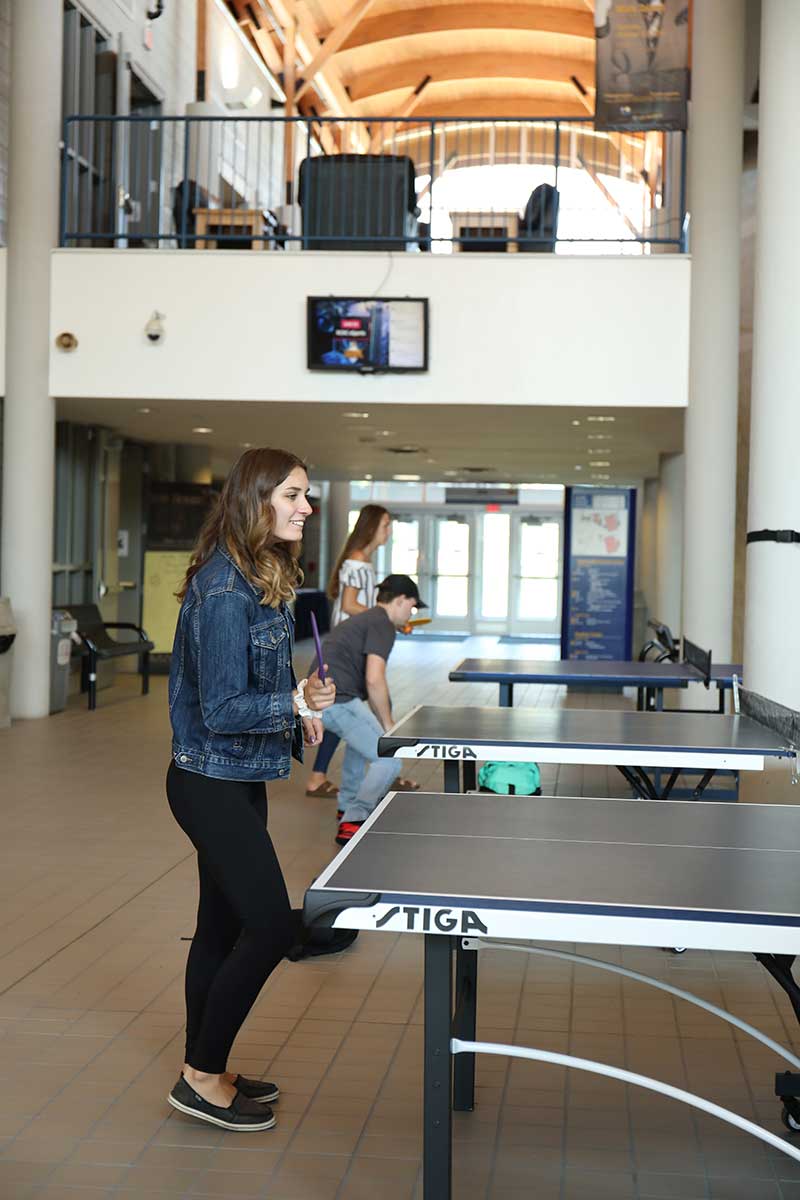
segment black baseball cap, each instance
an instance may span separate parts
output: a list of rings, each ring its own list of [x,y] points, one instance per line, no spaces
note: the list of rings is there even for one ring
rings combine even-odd
[[[402,596],[413,598],[417,608],[422,609],[429,607],[420,598],[417,585],[411,577],[405,574],[389,574],[378,586],[378,592],[388,592],[394,597]]]

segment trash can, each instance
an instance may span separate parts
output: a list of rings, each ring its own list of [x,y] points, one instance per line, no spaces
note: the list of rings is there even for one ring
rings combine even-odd
[[[0,597],[0,729],[8,728],[11,724],[10,711],[10,694],[12,655],[12,648],[17,631],[9,598]]]
[[[67,610],[53,610],[51,627],[50,682],[50,714],[63,711],[67,703],[69,687],[70,664],[72,644],[72,634],[77,631],[77,622]]]

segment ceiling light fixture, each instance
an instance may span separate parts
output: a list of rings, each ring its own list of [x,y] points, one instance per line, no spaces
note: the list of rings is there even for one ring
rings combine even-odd
[[[198,426],[192,428],[192,432],[196,434],[210,434],[214,432],[212,428],[204,426]]]
[[[396,474],[392,476],[395,481],[410,482],[417,482],[421,481],[421,476],[417,474]]]
[[[342,414],[345,418],[354,419],[368,419],[370,414],[364,411],[346,411]]]
[[[137,408],[137,413],[146,415],[152,412],[151,408],[145,406]]]
[[[592,415],[587,417],[588,422],[605,423],[609,423],[614,422],[616,418],[614,416],[598,415]]]
[[[610,460],[593,460],[591,464],[592,467],[603,468],[612,466]]]
[[[581,422],[577,419],[573,419],[571,422],[572,427],[573,426],[580,426]]]
[[[608,474],[604,474],[593,474],[592,477],[593,480],[606,481],[610,480],[611,476]]]

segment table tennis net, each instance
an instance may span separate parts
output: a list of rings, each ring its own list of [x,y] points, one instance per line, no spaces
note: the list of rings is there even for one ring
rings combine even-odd
[[[800,747],[800,713],[740,686],[738,690],[740,712],[775,732],[793,747]]]
[[[705,651],[697,645],[684,637],[683,642],[683,658],[686,663],[701,674],[707,688],[709,686],[712,661],[711,651]]]

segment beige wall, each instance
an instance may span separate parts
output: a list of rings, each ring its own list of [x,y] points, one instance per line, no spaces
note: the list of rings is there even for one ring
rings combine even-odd
[[[604,407],[685,407],[687,400],[690,261],[689,256],[607,257],[330,253],[75,250],[53,253],[51,335],[68,329],[80,339],[75,352],[50,351],[52,395],[257,401],[263,400],[435,404],[582,405]],[[379,375],[368,379],[308,372],[306,365],[306,297],[312,295],[372,296],[390,271],[382,295],[430,298],[430,371],[419,375]],[[155,308],[165,315],[165,340],[155,347],[144,337],[144,326]],[[653,297],[658,296],[658,320],[650,319]]]

